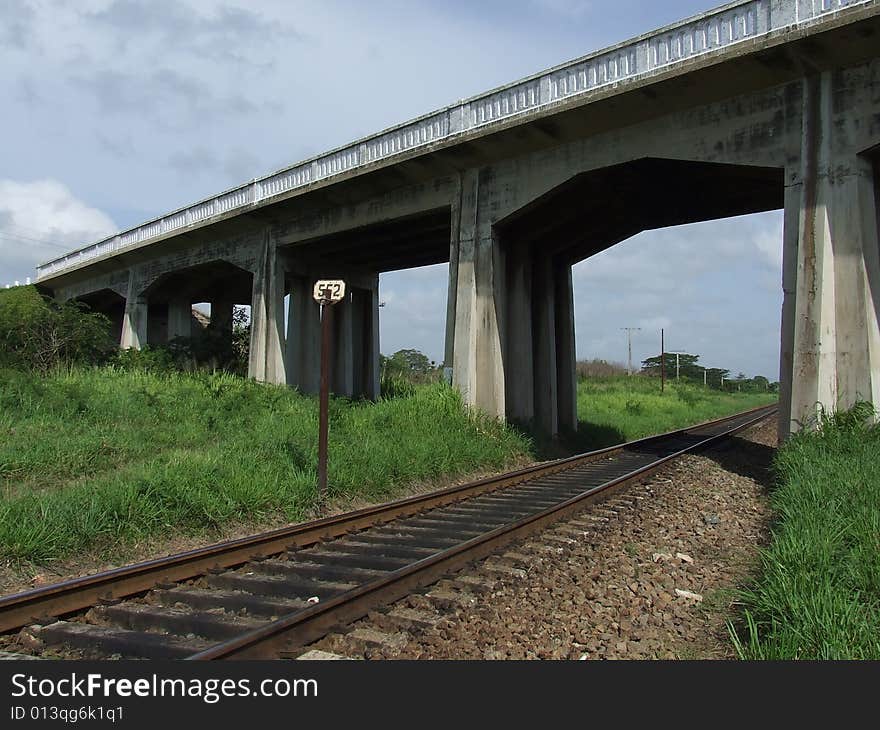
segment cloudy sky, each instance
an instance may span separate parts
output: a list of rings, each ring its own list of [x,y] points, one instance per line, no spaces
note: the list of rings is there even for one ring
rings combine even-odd
[[[36,263],[286,165],[431,110],[712,7],[717,0],[616,0],[489,0],[397,1],[313,0],[0,0],[0,285],[33,275]],[[666,327],[668,349],[700,353],[704,364],[777,379],[780,305],[781,213],[772,213],[642,234],[574,267],[578,356],[626,360],[626,327],[642,327],[633,336],[634,361],[659,352],[659,327]],[[413,346],[442,360],[446,289],[446,265],[382,276],[382,352]]]

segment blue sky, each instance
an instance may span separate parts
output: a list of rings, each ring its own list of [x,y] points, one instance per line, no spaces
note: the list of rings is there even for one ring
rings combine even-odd
[[[666,0],[662,2],[570,0],[404,2],[327,0],[309,3],[284,0],[6,0],[0,3],[0,93],[4,109],[0,120],[0,285],[32,275],[35,263],[298,160],[463,98],[718,5],[710,0]],[[574,267],[578,357],[625,360],[626,336],[620,327],[643,327],[633,338],[634,360],[657,353],[660,327],[666,327],[669,348],[700,353],[705,364],[777,379],[780,306],[781,213],[773,213],[642,234]],[[382,276],[382,352],[416,346],[438,361],[442,357],[446,291],[446,266]]]

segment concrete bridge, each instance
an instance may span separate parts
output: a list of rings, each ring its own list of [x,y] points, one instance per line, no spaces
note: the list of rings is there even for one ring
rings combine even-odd
[[[60,299],[81,298],[115,319],[122,347],[138,347],[190,333],[190,304],[210,301],[213,327],[230,332],[233,304],[253,307],[249,373],[258,380],[318,389],[319,312],[310,295],[315,278],[347,278],[351,292],[335,319],[335,393],[374,398],[378,393],[378,273],[449,261],[445,361],[466,401],[493,415],[531,423],[549,434],[576,427],[572,265],[643,230],[784,208],[780,429],[783,436],[824,406],[833,410],[867,398],[880,405],[880,250],[877,243],[880,200],[880,4],[878,0],[743,0],[469,99],[163,216],[37,267],[39,285]]]

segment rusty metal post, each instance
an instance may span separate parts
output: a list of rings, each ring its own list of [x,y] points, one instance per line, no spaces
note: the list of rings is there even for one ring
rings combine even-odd
[[[319,406],[318,480],[318,501],[323,507],[327,498],[327,471],[328,449],[329,413],[329,377],[331,358],[333,304],[328,302],[321,305],[321,318],[322,334]]]
[[[663,393],[665,389],[665,347],[664,330],[665,329],[661,328],[661,393]]]

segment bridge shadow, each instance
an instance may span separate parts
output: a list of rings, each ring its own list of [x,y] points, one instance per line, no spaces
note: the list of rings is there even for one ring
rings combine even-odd
[[[733,436],[717,446],[705,451],[703,455],[716,463],[727,471],[753,480],[757,483],[767,492],[771,491],[775,484],[772,464],[777,451],[776,447],[758,443],[737,436]]]
[[[526,436],[532,441],[536,458],[542,460],[559,459],[624,443],[626,439],[625,434],[618,429],[608,425],[592,423],[587,421],[579,421],[577,432],[567,431],[561,433],[558,437],[552,438],[532,428],[520,425],[514,426],[518,431]]]
[[[564,432],[554,439],[531,428],[514,423],[515,428],[532,441],[535,455],[538,460],[558,459],[625,443],[625,434],[618,429],[608,425],[579,421],[578,432]],[[773,447],[751,441],[738,436],[734,436],[720,444],[700,453],[731,473],[754,480],[766,491],[770,491],[774,484],[772,465],[777,449]],[[636,450],[653,453],[652,445],[645,445]]]

